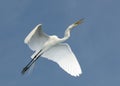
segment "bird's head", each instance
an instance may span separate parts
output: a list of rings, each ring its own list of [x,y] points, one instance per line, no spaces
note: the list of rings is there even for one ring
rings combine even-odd
[[[70,25],[68,28],[70,28],[70,30],[82,23],[83,23],[84,19],[83,17],[82,19],[81,19],[78,21]]]
[[[73,26],[77,26],[82,23],[83,23],[84,19],[83,17],[82,19],[81,19],[73,24],[75,25]]]

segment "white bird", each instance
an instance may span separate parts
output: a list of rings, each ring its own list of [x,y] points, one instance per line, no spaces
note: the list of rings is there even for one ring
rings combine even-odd
[[[81,68],[77,60],[77,59],[72,51],[70,47],[67,43],[61,43],[67,40],[70,36],[70,32],[73,28],[77,26],[83,22],[83,19],[78,20],[80,21],[75,22],[75,23],[70,25],[66,30],[63,38],[59,38],[56,36],[55,35],[49,36],[43,32],[41,27],[42,25],[40,24],[35,27],[28,35],[25,39],[24,42],[25,43],[35,52],[31,57],[32,59],[23,69],[21,73],[24,74],[38,58],[41,56],[48,59],[53,61],[57,63],[61,68],[69,74],[76,77],[77,76],[78,76],[83,73],[82,72]]]

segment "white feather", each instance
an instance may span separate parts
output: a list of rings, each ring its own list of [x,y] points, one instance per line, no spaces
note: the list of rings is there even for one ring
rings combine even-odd
[[[63,38],[58,38],[57,36],[53,35],[54,36],[49,36],[43,32],[41,27],[42,25],[40,24],[35,27],[28,35],[25,39],[24,41],[30,48],[31,49],[35,52],[31,57],[32,59],[27,65],[27,66],[23,68],[22,73],[24,74],[32,65],[39,57],[42,53],[42,56],[57,63],[62,69],[73,76],[80,76],[78,75],[82,74],[81,68],[77,60],[77,59],[73,53],[69,45],[65,43],[60,43],[66,41],[70,36],[70,32],[73,28],[77,26],[83,22],[83,19],[80,20],[71,25],[66,29],[65,34]]]
[[[28,45],[30,48],[31,49],[34,51],[36,51],[42,49],[43,44],[49,39],[49,36],[43,32],[41,26],[43,25],[40,24],[38,25],[30,32],[26,38],[25,37],[24,43],[28,44]]]
[[[42,56],[57,63],[62,69],[73,76],[79,76],[82,72],[78,62],[76,58],[68,44],[66,43],[63,44],[63,43],[59,44],[58,44],[47,50]]]

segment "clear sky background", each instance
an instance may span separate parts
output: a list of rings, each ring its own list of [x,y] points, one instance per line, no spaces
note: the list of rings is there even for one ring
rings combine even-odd
[[[0,86],[120,86],[120,0],[0,0],[0,57]],[[43,29],[46,33],[50,35],[54,34],[60,37],[63,37],[65,29],[67,28],[67,26],[82,18],[85,18],[85,22],[72,31],[71,38],[67,41],[70,45],[78,60],[81,66],[83,73],[81,76],[76,78],[71,76],[62,70],[57,64],[53,62],[43,58],[39,58],[33,71],[31,74],[21,75],[21,71],[24,66],[30,61],[30,57],[33,53],[28,47],[28,46],[24,44],[24,39],[33,28],[39,23],[43,24]]]

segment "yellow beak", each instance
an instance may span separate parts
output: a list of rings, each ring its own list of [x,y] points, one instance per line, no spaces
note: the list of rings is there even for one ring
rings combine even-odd
[[[83,17],[82,19],[81,19],[73,24],[76,26],[80,24],[83,23],[84,19]]]
[[[80,24],[83,23],[84,18],[83,18],[78,21],[70,25],[70,26],[67,28],[71,30]]]

